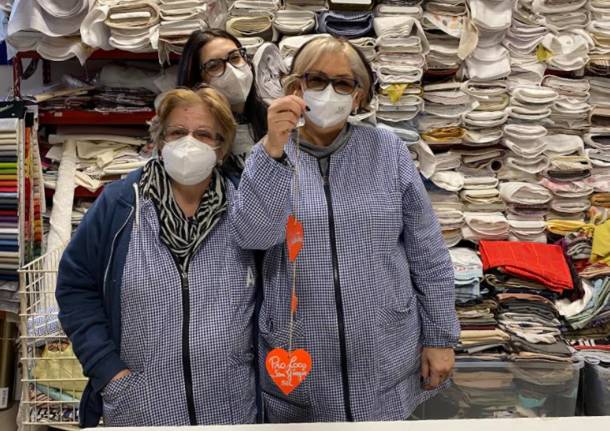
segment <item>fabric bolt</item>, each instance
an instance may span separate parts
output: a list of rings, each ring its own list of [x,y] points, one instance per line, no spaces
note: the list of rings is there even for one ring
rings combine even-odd
[[[267,12],[248,17],[238,16],[229,18],[226,23],[226,31],[237,37],[260,37],[267,41],[271,40],[273,35],[272,22],[272,15]]]
[[[279,33],[287,35],[297,35],[309,33],[316,27],[316,17],[314,11],[300,10],[288,10],[280,10],[276,12],[273,22],[273,26]]]
[[[465,130],[464,141],[464,145],[471,147],[488,147],[499,143],[503,135],[503,132],[501,128],[479,129],[481,130],[471,129],[469,128]],[[467,122],[466,116],[463,120],[467,127],[478,127],[476,126],[471,126]]]
[[[254,57],[260,47],[265,43],[264,39],[257,37],[239,37],[238,39],[243,47],[245,48],[247,52],[250,56]]]
[[[547,130],[543,126],[535,125],[514,125],[510,124],[503,127],[504,137],[504,145],[520,158],[531,159],[535,159],[542,155],[548,147],[543,139],[547,135]]]
[[[461,63],[458,55],[459,45],[459,40],[451,36],[432,34],[427,34],[430,50],[426,58],[426,65],[429,71],[440,70],[438,71],[458,69]]]
[[[337,11],[327,11],[319,13],[316,31],[319,33],[328,33],[336,36],[350,38],[358,38],[366,36],[370,34],[373,28],[373,14],[370,12],[359,12]]]
[[[352,44],[358,47],[368,61],[373,62],[376,57],[376,39],[372,37],[364,37],[360,38],[356,38],[349,40]]]
[[[501,197],[508,203],[527,205],[531,204],[532,205],[545,204],[551,201],[552,195],[545,187],[535,184],[520,182],[508,182],[500,184],[499,188]]]
[[[509,52],[503,46],[496,46],[487,48],[477,47],[470,57],[466,58],[466,64],[470,79],[485,81],[491,81],[506,77],[510,74],[511,69]]]
[[[553,179],[566,181],[575,180],[580,180],[590,176],[592,167],[590,160],[585,156],[557,156],[550,159],[550,164],[546,172],[547,176]]]
[[[586,211],[590,208],[591,204],[588,198],[583,198],[578,199],[572,198],[569,199],[565,198],[554,198],[550,205],[551,209],[559,213],[582,213]]]
[[[423,14],[423,9],[419,6],[399,6],[389,5],[381,3],[376,6],[374,12],[376,17],[391,16],[409,16],[417,19],[421,19]]]
[[[328,37],[328,35],[320,34],[314,34],[312,35],[307,35],[284,37],[279,43],[280,52],[284,60],[286,67],[289,68],[292,62],[292,58],[299,48],[306,43],[312,39],[319,37]]]
[[[455,192],[461,190],[464,184],[464,178],[463,174],[459,172],[449,171],[442,171],[436,173],[430,178],[432,182],[442,189]]]
[[[496,188],[499,183],[498,179],[492,176],[470,176],[466,175],[464,179],[464,188],[468,190],[483,189]]]
[[[577,98],[587,102],[590,96],[589,92],[591,87],[590,82],[586,79],[575,79],[548,75],[543,80],[542,85],[546,87],[554,89],[560,96],[564,96],[572,98]]]
[[[594,191],[593,187],[583,181],[576,181],[566,182],[554,181],[544,177],[540,180],[540,184],[552,192],[556,196],[563,198],[576,198],[589,197]]]
[[[529,54],[533,53],[548,31],[546,27],[532,22],[525,22],[519,19],[513,19],[510,27],[506,33],[506,37],[502,44],[513,53]]]
[[[459,153],[462,159],[463,165],[476,169],[487,169],[493,172],[496,168],[495,165],[498,164],[505,154],[504,150],[497,148],[486,148],[482,149],[474,149],[467,151],[460,151]]]
[[[503,214],[498,212],[493,213],[471,212],[464,212],[464,215],[467,226],[462,229],[462,234],[464,238],[473,241],[477,241],[485,239],[495,240],[506,239],[509,231],[509,226],[508,222]]]
[[[546,146],[545,154],[550,157],[567,156],[574,154],[582,154],[584,150],[584,141],[579,135],[555,134],[544,136],[542,139]]]
[[[15,0],[12,5],[11,18],[8,23],[7,34],[10,43],[18,47],[22,38],[26,40],[33,32],[52,37],[71,36],[78,33],[81,23],[89,11],[89,0],[69,0],[65,1],[53,0],[42,1],[38,0]]]
[[[541,43],[544,48],[552,53],[547,63],[550,67],[564,71],[572,71],[580,69],[584,67],[589,59],[588,55],[589,51],[595,44],[587,32],[581,29],[577,29],[563,32],[559,35],[549,33],[543,39]]]
[[[602,262],[607,264],[610,263],[610,221],[604,223],[596,226],[593,235],[593,239],[591,253],[591,262],[593,263]]]
[[[277,2],[270,0],[259,0],[255,1],[241,0],[237,0],[229,7],[228,16],[225,25],[225,30],[237,37],[259,37],[269,42],[273,37],[273,25],[274,13],[278,10],[279,6]]]
[[[255,76],[255,86],[258,94],[265,102],[269,104],[274,100],[284,95],[281,83],[281,78],[288,74],[288,70],[282,59],[281,53],[277,45],[268,42],[261,45],[258,49],[252,60]]]
[[[307,10],[315,12],[326,10],[328,7],[326,0],[285,0],[286,9],[291,10]]]
[[[494,0],[490,1],[478,0],[468,0],[472,18],[477,27],[495,31],[507,29],[511,25],[512,11],[514,0]]]

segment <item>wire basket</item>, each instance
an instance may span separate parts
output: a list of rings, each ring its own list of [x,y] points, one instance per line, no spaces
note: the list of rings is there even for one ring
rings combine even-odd
[[[55,427],[76,426],[78,422],[78,409],[81,396],[87,380],[67,338],[58,321],[58,307],[55,297],[55,290],[59,261],[63,252],[63,247],[49,252],[25,266],[19,270],[20,284],[20,330],[22,386],[21,408],[20,417],[23,428],[31,429],[36,425],[45,425]]]

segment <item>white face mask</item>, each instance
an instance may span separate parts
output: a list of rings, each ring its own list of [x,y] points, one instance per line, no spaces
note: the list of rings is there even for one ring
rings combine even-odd
[[[353,99],[352,95],[345,95],[336,93],[331,85],[328,85],[327,88],[321,91],[305,90],[303,94],[303,98],[307,106],[310,110],[305,113],[307,119],[320,128],[326,128],[338,125],[347,119],[352,109]]]
[[[206,144],[201,142],[189,135],[179,139],[165,143],[161,152],[163,158],[165,170],[173,180],[180,184],[189,186],[197,184],[202,182],[209,177],[217,163],[217,157],[215,149]]]
[[[227,63],[224,74],[219,77],[212,77],[209,83],[212,87],[221,92],[228,100],[231,105],[237,105],[245,103],[252,86],[253,80],[253,75],[250,66],[246,64],[239,68]]]

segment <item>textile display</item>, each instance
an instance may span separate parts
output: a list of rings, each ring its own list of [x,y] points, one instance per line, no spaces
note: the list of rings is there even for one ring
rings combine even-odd
[[[333,35],[349,39],[371,63],[375,81],[371,105],[349,117],[350,123],[390,130],[402,139],[422,176],[454,265],[457,311],[462,331],[457,352],[456,385],[444,396],[455,409],[441,412],[447,417],[549,416],[575,413],[576,376],[584,366],[591,376],[605,375],[610,333],[610,0],[403,0],[356,1],[330,0],[72,0],[68,1],[16,0],[0,10],[0,37],[7,40],[12,52],[35,50],[45,59],[60,60],[75,57],[83,63],[97,49],[119,49],[130,52],[158,52],[160,63],[172,63],[172,54],[179,54],[191,31],[219,27],[240,39],[252,60],[257,94],[268,104],[283,94],[281,79],[287,75],[295,53],[312,38]],[[43,186],[60,202],[46,218],[63,219],[63,233],[76,227],[103,186],[144,165],[150,157],[144,134],[118,128],[112,130],[58,128],[44,143],[40,161],[33,133],[17,121],[0,119],[0,303],[15,308],[14,271],[26,257],[36,255],[42,240]],[[175,84],[175,70],[168,68],[159,73],[129,64],[105,65],[94,79],[85,81],[70,77],[33,94],[41,112],[49,113],[66,108],[94,112],[153,113],[157,95]],[[72,199],[69,182],[60,180],[60,167],[74,156],[74,186],[90,194],[89,199]],[[19,142],[27,152],[22,185],[20,177]],[[20,209],[22,195],[28,203]],[[48,391],[39,395],[53,398]]]

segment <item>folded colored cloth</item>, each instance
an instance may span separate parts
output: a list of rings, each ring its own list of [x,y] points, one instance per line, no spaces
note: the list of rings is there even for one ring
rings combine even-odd
[[[573,282],[571,273],[563,253],[561,246],[536,243],[500,241],[495,242],[482,240],[479,244],[484,271],[497,268],[509,274],[544,283],[549,289],[559,292],[568,289],[573,289]]]
[[[371,33],[373,26],[373,16],[372,12],[359,12],[337,11],[328,11],[320,13],[318,20],[317,33],[328,33],[339,37],[354,38],[358,38],[366,36]]]

